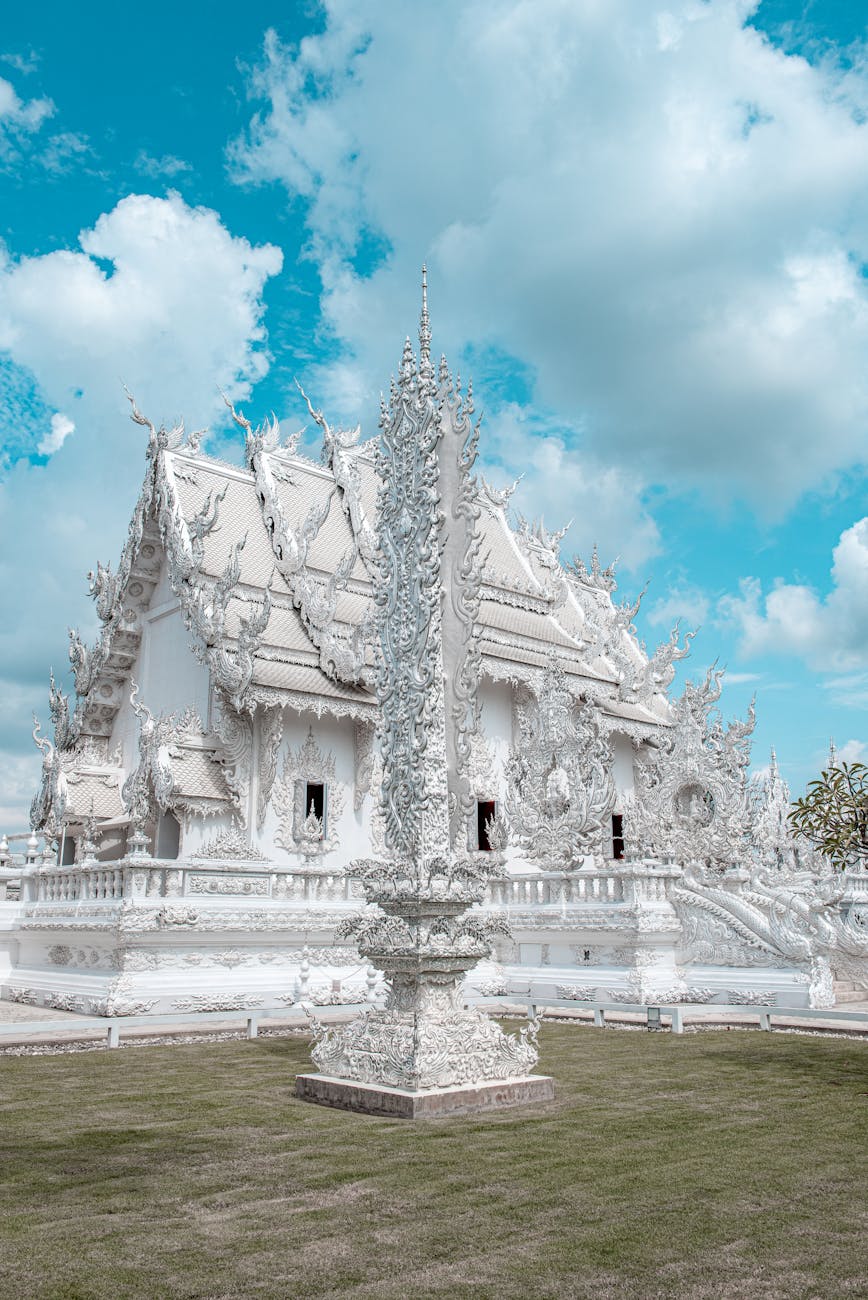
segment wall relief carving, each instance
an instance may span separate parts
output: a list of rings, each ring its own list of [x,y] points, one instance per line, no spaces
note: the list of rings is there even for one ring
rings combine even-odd
[[[344,785],[336,779],[335,757],[332,751],[323,752],[317,744],[311,727],[303,744],[296,750],[290,748],[286,753],[280,778],[273,790],[273,802],[281,820],[275,839],[287,851],[301,853],[306,860],[319,858],[335,850],[339,843],[339,821],[344,808],[345,794]],[[322,812],[318,813],[316,806],[309,797],[311,784],[324,787]]]
[[[515,721],[516,737],[507,766],[507,818],[511,831],[531,860],[548,870],[574,870],[584,855],[607,856],[607,842],[611,833],[609,818],[614,801],[611,745],[600,724],[598,711],[591,703],[578,703],[568,688],[562,667],[553,659],[545,671],[536,698],[525,691],[517,697]]]

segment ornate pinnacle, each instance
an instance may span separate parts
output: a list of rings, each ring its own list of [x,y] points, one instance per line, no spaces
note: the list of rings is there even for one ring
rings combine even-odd
[[[415,360],[413,354],[411,341],[409,335],[405,340],[400,370],[400,381],[402,385],[411,381],[413,377],[415,368]]]
[[[422,274],[422,302],[419,331],[420,364],[419,371],[424,387],[430,387],[433,379],[433,370],[430,358],[431,335],[427,296],[427,267],[423,263]]]

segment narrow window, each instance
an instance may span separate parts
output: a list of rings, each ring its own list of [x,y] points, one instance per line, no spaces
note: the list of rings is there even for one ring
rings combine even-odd
[[[172,812],[165,812],[160,814],[157,824],[156,835],[155,858],[169,860],[175,860],[179,857],[180,841],[180,823]]]
[[[488,824],[496,818],[497,802],[490,800],[478,800],[477,805],[477,843],[480,851],[493,851],[488,832]]]
[[[307,782],[305,789],[305,805],[304,814],[305,820],[312,812],[321,823],[323,838],[326,833],[326,786],[322,783]]]
[[[613,858],[617,861],[625,859],[624,858],[623,815],[612,813],[612,840]]]
[[[75,862],[76,844],[75,838],[68,834],[65,834],[62,842],[60,858],[60,865],[63,866],[71,865]]]

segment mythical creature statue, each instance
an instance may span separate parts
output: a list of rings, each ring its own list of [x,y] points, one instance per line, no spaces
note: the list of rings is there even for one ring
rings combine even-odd
[[[127,778],[122,789],[122,800],[134,826],[141,827],[156,817],[158,811],[165,811],[170,807],[175,786],[175,778],[171,760],[178,755],[173,741],[182,733],[194,729],[201,732],[201,725],[193,709],[187,710],[181,715],[172,715],[156,718],[140,700],[138,683],[131,681],[130,703],[139,722],[139,762]]]
[[[70,712],[68,696],[56,685],[52,670],[50,674],[49,691],[49,710],[54,730],[54,744],[57,750],[63,752],[71,749],[78,739],[78,728]]]
[[[868,931],[850,916],[842,914],[840,903],[846,887],[839,874],[818,879],[812,872],[798,871],[783,874],[779,867],[756,867],[750,872],[742,871],[729,878],[695,865],[687,868],[671,896],[683,925],[688,947],[695,959],[726,963],[728,951],[734,964],[743,964],[752,951],[760,957],[782,958],[805,969],[809,983],[809,998],[811,1006],[829,1006],[834,1004],[833,974],[838,974],[865,984],[868,955]]]
[[[42,753],[42,770],[40,787],[31,804],[30,811],[30,823],[33,830],[43,830],[48,838],[57,835],[62,824],[68,796],[67,779],[58,747],[41,734],[41,725],[34,713],[33,740]]]

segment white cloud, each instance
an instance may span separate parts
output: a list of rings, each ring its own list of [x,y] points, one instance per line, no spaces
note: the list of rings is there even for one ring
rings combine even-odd
[[[88,137],[81,133],[65,131],[50,136],[42,150],[36,155],[35,160],[50,174],[55,177],[64,175],[80,165],[93,151]]]
[[[11,82],[0,76],[0,160],[7,159],[17,152],[15,146],[39,130],[43,122],[55,112],[52,100],[46,98],[20,99]]]
[[[143,174],[153,178],[171,178],[192,170],[191,164],[171,154],[155,157],[141,149],[134,162],[135,169]]]
[[[4,63],[22,75],[28,75],[35,71],[39,64],[40,57],[32,47],[26,55],[19,52],[0,54],[0,62]]]
[[[747,656],[769,653],[793,653],[817,671],[846,672],[868,666],[868,516],[843,532],[833,553],[830,590],[823,596],[807,585],[779,582],[764,596],[760,580],[752,577],[742,581],[740,595],[722,598],[719,606],[721,614],[735,624],[741,635],[741,652]],[[851,677],[846,685],[838,679],[837,686],[852,694],[854,683]]]
[[[727,670],[725,678],[726,685],[744,685],[756,683],[761,680],[762,675],[757,673],[749,672],[731,672]]]
[[[3,772],[3,780],[0,784],[0,834],[20,832],[28,828],[26,816],[22,816],[22,811],[26,812],[35,793],[37,784],[34,772],[34,765],[30,758],[17,753],[0,749],[0,768]]]
[[[592,546],[597,543],[605,564],[617,558],[627,567],[634,570],[659,550],[659,532],[643,501],[641,483],[637,476],[617,467],[603,464],[599,459],[568,444],[561,425],[542,419],[536,411],[506,402],[483,420],[481,471],[500,487],[506,484],[517,467],[525,472],[511,504],[528,519],[543,518],[550,531],[572,523],[560,547],[565,558],[576,552],[589,559]]]
[[[129,422],[123,382],[135,393],[140,408],[156,421],[187,417],[188,427],[199,428],[226,416],[219,389],[243,401],[270,364],[263,326],[263,285],[281,269],[282,255],[274,246],[255,247],[231,234],[214,211],[189,207],[176,195],[161,199],[131,194],[79,236],[79,247],[19,260],[0,256],[0,345],[23,376],[29,376],[44,406],[56,412],[49,431],[34,431],[32,451],[55,449],[75,424],[75,437],[62,454],[36,465],[24,454],[0,482],[0,602],[5,613],[0,632],[0,663],[19,700],[0,743],[17,752],[30,735],[25,721],[34,707],[44,714],[47,668],[52,662],[62,681],[66,661],[65,624],[80,624],[86,636],[95,633],[95,618],[86,594],[85,574],[97,559],[116,561],[144,471],[143,436]],[[34,782],[39,765],[30,758]]]
[[[38,445],[37,451],[42,455],[50,456],[60,449],[68,436],[74,432],[75,426],[73,422],[61,412],[51,415],[50,430],[42,439]]]
[[[858,672],[831,678],[823,682],[824,688],[828,691],[833,704],[839,707],[850,709],[868,709],[868,672]]]
[[[644,610],[648,622],[655,627],[670,627],[679,620],[693,630],[707,623],[710,605],[708,596],[700,589],[693,584],[682,582],[671,586],[665,595],[646,603]],[[727,682],[732,681],[731,676],[727,676]]]
[[[854,763],[855,762],[864,762],[868,754],[868,746],[862,741],[855,739],[850,739],[839,747],[837,747],[837,757],[840,762]]]
[[[65,410],[82,400],[103,418],[120,416],[126,406],[121,386],[124,382],[158,418],[170,419],[183,412],[200,426],[223,412],[219,388],[243,398],[268,367],[262,323],[262,289],[267,278],[281,270],[282,254],[274,246],[255,247],[228,232],[215,212],[188,207],[177,194],[164,199],[131,194],[79,236],[80,251],[64,250],[0,266],[0,343],[19,365],[33,373],[50,404]]]
[[[430,260],[436,342],[455,356],[468,340],[492,344],[527,363],[534,381],[533,400],[585,433],[596,454],[648,480],[702,484],[712,493],[739,492],[773,512],[837,469],[864,461],[868,398],[868,288],[859,268],[868,258],[868,134],[864,60],[845,69],[784,54],[746,23],[755,6],[742,0],[674,0],[665,7],[642,0],[423,1],[414,6],[411,36],[402,7],[328,0],[324,32],[289,50],[271,34],[249,88],[262,107],[230,154],[239,180],[279,182],[309,202],[310,250],[322,273],[324,323],[346,347],[344,390],[355,395],[395,364],[395,321],[410,318],[419,263]],[[373,272],[359,271],[372,234],[387,252]]]

